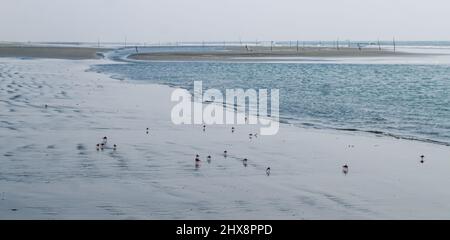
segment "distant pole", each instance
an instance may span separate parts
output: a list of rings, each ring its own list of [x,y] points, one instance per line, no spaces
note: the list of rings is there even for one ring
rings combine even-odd
[[[381,51],[381,47],[380,40],[378,38],[378,43],[379,51]]]
[[[393,40],[394,54],[396,51],[396,43],[395,38],[394,36]]]
[[[337,50],[340,50],[339,41],[339,37],[337,40]]]
[[[125,40],[124,45],[126,49],[127,46],[127,36],[125,36]]]
[[[296,45],[296,49],[298,53],[299,51],[299,41],[297,40]]]
[[[271,48],[270,49],[272,53],[273,50],[273,41],[271,41]]]
[[[100,48],[100,40],[98,38],[98,48]]]

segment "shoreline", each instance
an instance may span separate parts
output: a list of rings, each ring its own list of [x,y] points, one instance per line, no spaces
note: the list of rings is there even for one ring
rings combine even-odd
[[[325,126],[314,123],[308,122],[302,122],[301,119],[294,119],[290,117],[286,117],[280,116],[278,121],[279,125],[292,126],[302,129],[309,129],[321,131],[330,131],[330,133],[339,134],[349,134],[353,133],[360,134],[364,136],[368,136],[388,138],[408,141],[424,143],[436,145],[441,146],[450,147],[450,143],[442,140],[437,140],[428,138],[409,135],[399,134],[394,133],[380,130],[367,130],[355,128],[341,127]],[[182,86],[173,86],[168,84],[158,83],[151,83],[141,82],[138,80],[131,80],[123,78],[116,78],[109,76],[112,80],[124,81],[135,84],[163,86],[168,87],[173,90],[178,89],[182,89],[190,93],[189,89]],[[223,106],[225,111],[230,111],[233,107],[217,102],[203,102],[204,105],[213,104],[217,104]],[[203,124],[195,124],[200,126]],[[267,118],[272,121],[272,118]],[[292,122],[293,119],[296,122]],[[101,73],[107,75],[106,73]]]

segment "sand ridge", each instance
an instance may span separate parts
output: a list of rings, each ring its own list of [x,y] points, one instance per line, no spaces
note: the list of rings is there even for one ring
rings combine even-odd
[[[66,59],[78,60],[89,59],[93,59],[102,58],[102,53],[109,50],[107,49],[96,48],[82,47],[57,47],[53,46],[49,47],[39,46],[14,46],[0,45],[0,57],[10,57],[17,58],[15,57],[30,58],[43,58]]]
[[[276,47],[272,48],[268,47],[227,47],[223,50],[201,51],[177,51],[163,52],[141,53],[136,53],[129,56],[130,59],[139,60],[166,61],[245,61],[249,60],[256,61],[271,61],[275,60],[282,61],[286,61],[301,60],[301,58],[362,58],[385,57],[400,57],[417,56],[421,54],[417,54],[402,52],[395,52],[391,50],[371,48],[360,49],[356,48],[340,48],[340,49],[325,47],[304,47],[298,49],[295,47]]]

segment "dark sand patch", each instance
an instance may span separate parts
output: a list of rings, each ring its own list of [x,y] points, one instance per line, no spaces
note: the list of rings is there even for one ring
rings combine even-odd
[[[50,47],[28,46],[0,46],[0,57],[28,58],[41,58],[64,59],[80,60],[87,59],[93,59],[102,58],[102,52],[108,51],[106,49],[95,48],[77,47]]]

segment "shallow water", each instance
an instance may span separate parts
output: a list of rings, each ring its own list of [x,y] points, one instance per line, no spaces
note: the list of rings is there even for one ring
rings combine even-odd
[[[95,65],[92,70],[107,73],[118,79],[127,79],[178,86],[192,90],[194,81],[203,81],[203,88],[216,88],[222,90],[233,88],[280,89],[280,115],[286,121],[299,125],[357,131],[366,131],[408,138],[424,140],[445,144],[450,144],[450,69],[450,65],[368,64],[322,63],[254,63],[210,62],[130,62],[126,64]],[[164,51],[160,49],[152,49],[152,51]],[[173,47],[163,50],[172,51]]]

